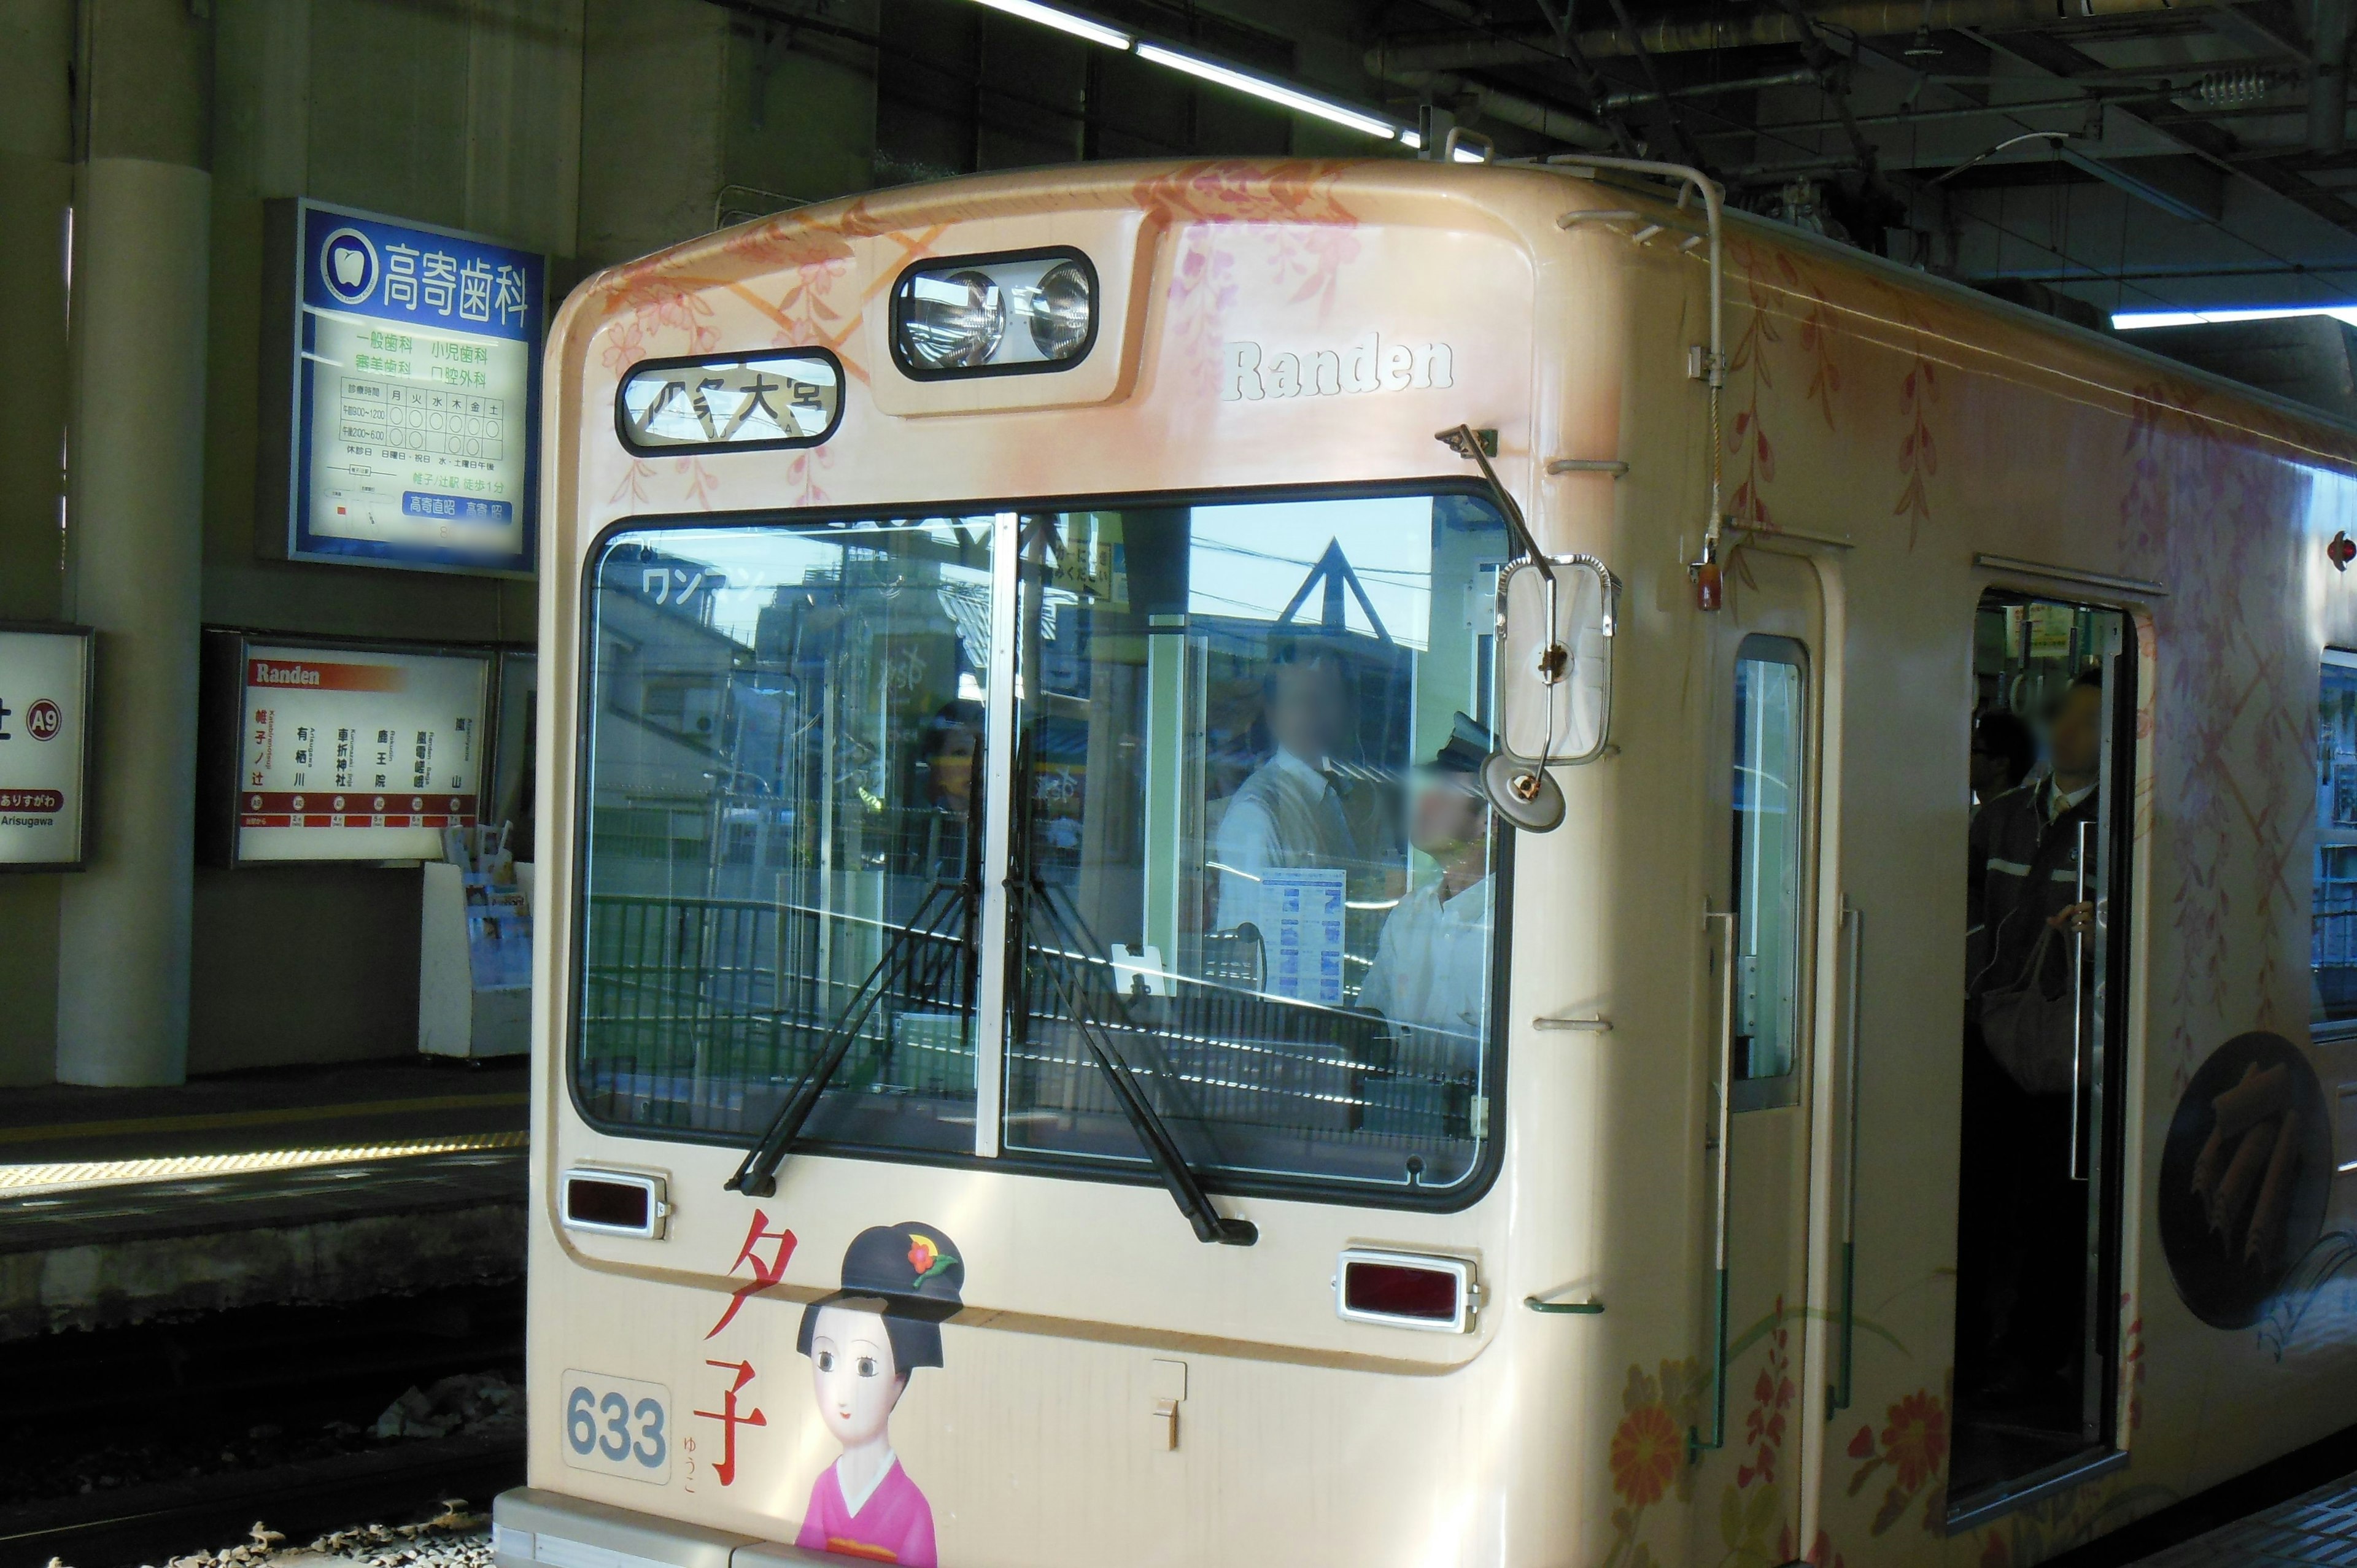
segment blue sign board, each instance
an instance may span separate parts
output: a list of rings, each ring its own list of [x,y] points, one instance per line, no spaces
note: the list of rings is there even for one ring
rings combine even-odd
[[[296,344],[289,554],[297,559],[529,575],[535,564],[540,356],[546,318],[544,257],[443,230],[304,202],[298,205]]]

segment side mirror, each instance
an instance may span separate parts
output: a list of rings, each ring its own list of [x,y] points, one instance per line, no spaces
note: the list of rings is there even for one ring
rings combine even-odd
[[[1550,558],[1544,567],[1528,559],[1515,561],[1500,575],[1500,633],[1496,666],[1499,749],[1483,770],[1485,790],[1506,820],[1527,831],[1546,832],[1560,824],[1564,810],[1560,789],[1545,773],[1546,767],[1585,765],[1607,754],[1609,743],[1619,581],[1596,557],[1577,554]]]

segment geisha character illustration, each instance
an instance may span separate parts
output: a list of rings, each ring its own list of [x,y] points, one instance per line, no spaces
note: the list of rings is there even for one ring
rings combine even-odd
[[[900,1466],[889,1441],[889,1420],[915,1368],[942,1366],[941,1323],[962,1305],[963,1262],[946,1235],[937,1228],[914,1221],[860,1231],[845,1251],[839,1292],[804,1307],[797,1347],[812,1362],[814,1391],[821,1415],[842,1446],[841,1455],[814,1480],[796,1546],[873,1561],[938,1568],[932,1514],[926,1498]]]

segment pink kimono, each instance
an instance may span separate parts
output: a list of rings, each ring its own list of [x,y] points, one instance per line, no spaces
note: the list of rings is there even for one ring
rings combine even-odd
[[[885,1474],[856,1511],[847,1506],[834,1464],[825,1468],[813,1483],[802,1525],[795,1542],[796,1547],[918,1568],[938,1568],[933,1524],[927,1499],[901,1468],[896,1455]]]

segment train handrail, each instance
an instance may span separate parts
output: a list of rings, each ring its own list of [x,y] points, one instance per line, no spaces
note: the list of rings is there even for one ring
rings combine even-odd
[[[1552,1301],[1546,1298],[1557,1293],[1549,1292],[1525,1296],[1523,1303],[1526,1308],[1541,1314],[1584,1315],[1601,1315],[1606,1307],[1599,1298],[1591,1294],[1586,1301],[1567,1302]]]
[[[2092,1072],[2083,1072],[2083,1058],[2087,1048],[2085,979],[2086,939],[2084,931],[2076,929],[2079,909],[2088,899],[2087,849],[2091,821],[2082,820],[2076,831],[2074,901],[2072,906],[2072,1070],[2070,1140],[2068,1178],[2076,1183],[2091,1179],[2082,1142],[2092,1142],[2092,1128],[2089,1139],[2082,1141],[2081,1131],[2085,1080],[2093,1078]]]
[[[1846,993],[1845,1020],[1845,1087],[1847,1099],[1844,1159],[1844,1226],[1842,1244],[1841,1331],[1835,1385],[1828,1391],[1827,1416],[1851,1407],[1854,1391],[1856,1248],[1861,1054],[1859,1035],[1863,920],[1863,911],[1844,896],[1840,918],[1845,931]]]
[[[1734,1029],[1737,918],[1735,912],[1705,909],[1705,921],[1722,921],[1718,1036],[1719,1062],[1716,1119],[1717,1166],[1714,1182],[1716,1215],[1714,1256],[1715,1276],[1711,1437],[1704,1441],[1699,1425],[1689,1427],[1688,1463],[1697,1462],[1702,1453],[1720,1449],[1726,1445],[1727,1360],[1729,1178],[1732,1120],[1732,1051]]]

